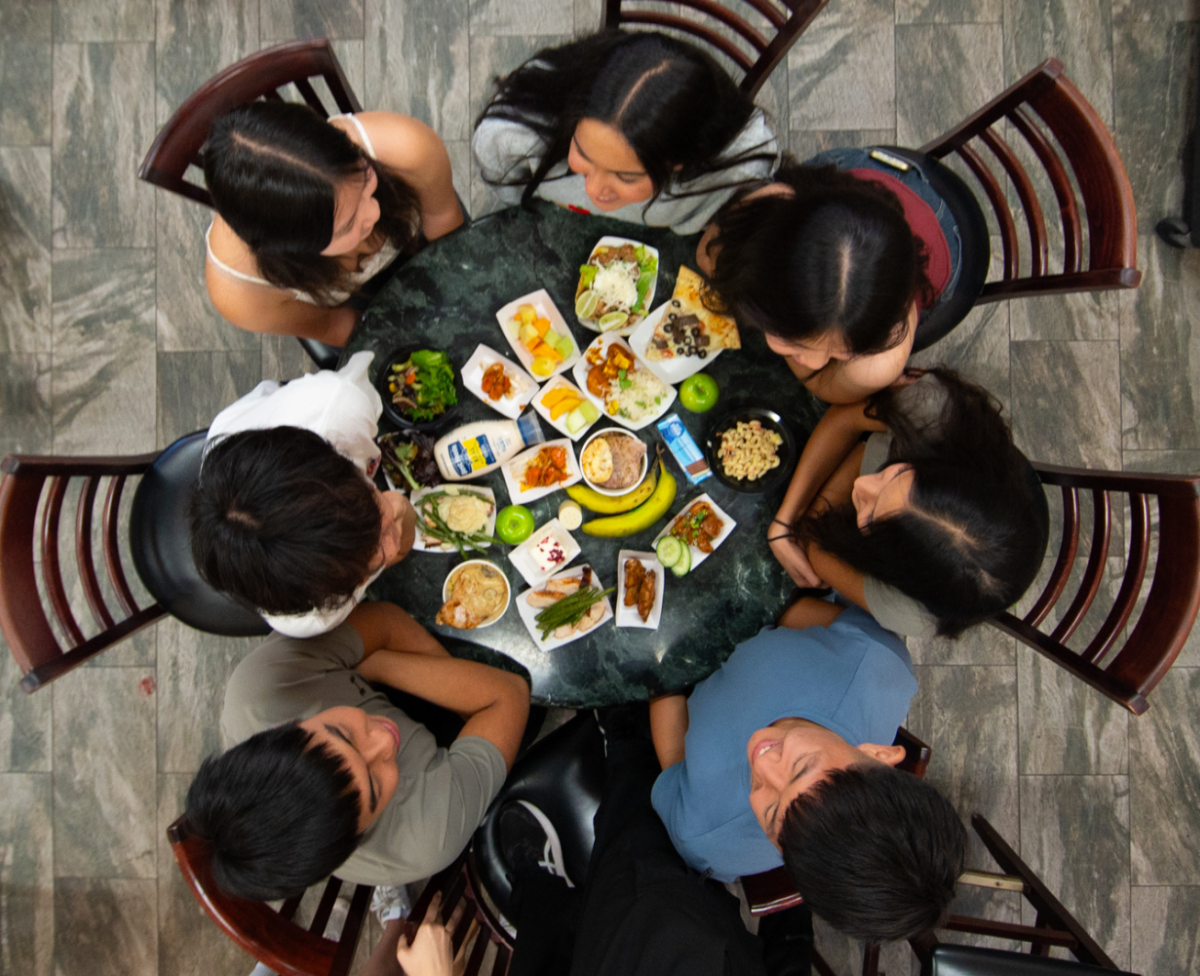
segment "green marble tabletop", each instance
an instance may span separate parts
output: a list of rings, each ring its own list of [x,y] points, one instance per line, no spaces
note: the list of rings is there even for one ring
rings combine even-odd
[[[776,618],[794,587],[765,544],[767,526],[782,497],[787,480],[766,494],[738,493],[712,477],[693,487],[666,453],[680,490],[669,516],[705,491],[738,523],[733,533],[709,559],[684,578],[667,575],[663,614],[658,630],[617,628],[611,620],[578,641],[546,653],[536,648],[520,619],[514,602],[527,585],[500,548],[493,556],[512,584],[515,600],[499,623],[476,631],[460,631],[434,625],[444,578],[460,560],[458,555],[415,553],[382,575],[369,590],[372,598],[393,600],[442,637],[454,653],[513,668],[503,654],[529,673],[534,701],[572,707],[590,707],[638,699],[692,685],[714,671],[739,643]],[[573,300],[580,267],[601,235],[612,234],[643,240],[661,251],[656,304],[670,296],[680,264],[694,267],[697,236],[679,237],[669,231],[581,215],[538,201],[533,212],[515,208],[478,220],[431,244],[404,265],[367,310],[344,355],[368,348],[383,356],[399,345],[410,343],[446,350],[459,369],[481,341],[516,360],[494,316],[506,302],[544,287],[567,320],[581,349],[596,336],[574,321]],[[822,411],[757,332],[742,330],[742,351],[726,351],[705,370],[721,385],[720,401],[708,414],[693,414],[676,402],[672,406],[700,445],[711,424],[736,406],[768,406],[784,416],[801,447]],[[574,532],[583,552],[571,565],[591,564],[605,586],[615,585],[619,549],[647,550],[666,520],[637,535],[609,541]],[[501,417],[468,392],[463,391],[455,423]],[[539,525],[554,516],[566,493],[559,491],[529,505]],[[510,503],[499,469],[478,482],[494,489],[500,506]],[[662,439],[653,423],[640,432],[651,448]],[[548,438],[560,436],[543,422]]]

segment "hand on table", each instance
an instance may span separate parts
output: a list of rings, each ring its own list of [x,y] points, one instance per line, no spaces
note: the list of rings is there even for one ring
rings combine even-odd
[[[769,546],[774,556],[798,587],[805,588],[821,587],[826,585],[823,579],[815,572],[804,551],[792,535],[780,535],[770,536]],[[773,527],[778,534],[778,527]]]
[[[440,920],[441,893],[434,896],[420,924],[410,942],[402,935],[397,946],[396,960],[408,976],[460,976],[464,970],[467,946],[471,945],[478,930],[478,923],[472,919],[471,927],[462,943],[457,956],[452,953],[451,931],[458,926],[466,902],[460,902],[446,925]]]

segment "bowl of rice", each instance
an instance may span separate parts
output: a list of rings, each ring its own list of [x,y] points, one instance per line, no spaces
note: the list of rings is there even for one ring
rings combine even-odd
[[[705,441],[705,454],[714,473],[721,482],[738,491],[759,494],[776,486],[790,475],[796,459],[795,441],[787,425],[778,413],[764,408],[743,408],[724,416],[713,425]]]

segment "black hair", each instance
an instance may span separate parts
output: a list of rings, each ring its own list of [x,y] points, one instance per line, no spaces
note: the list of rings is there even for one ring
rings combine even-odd
[[[905,389],[888,388],[872,396],[868,412],[887,426],[894,437],[886,462],[909,464],[915,477],[908,507],[899,513],[872,521],[865,529],[859,529],[854,505],[844,505],[797,521],[793,529],[802,546],[812,543],[863,573],[896,588],[918,602],[937,618],[939,636],[952,637],[1013,605],[1034,580],[1045,553],[1049,535],[1048,512],[1040,482],[1025,456],[1016,448],[998,403],[983,389],[945,368],[934,368],[926,380]]]
[[[380,544],[381,512],[371,486],[353,462],[312,431],[284,426],[236,433],[215,441],[206,455],[191,500],[191,547],[196,568],[209,584],[253,608],[271,614],[295,614],[338,606],[367,578]]]
[[[338,304],[334,291],[354,292],[348,271],[336,258],[320,254],[333,240],[338,189],[346,179],[365,180],[372,169],[379,180],[374,195],[382,211],[373,233],[391,241],[402,254],[415,250],[419,239],[420,205],[416,192],[398,175],[371,158],[342,131],[305,104],[259,101],[238,107],[215,122],[204,148],[205,181],[217,211],[255,256],[262,277],[277,287],[305,291],[326,305]]]
[[[835,771],[796,798],[786,811],[778,838],[788,872],[808,907],[832,926],[857,939],[870,943],[913,938],[934,929],[944,920],[954,895],[956,881],[964,869],[967,834],[951,803],[932,786],[911,774],[880,763],[860,763]]]
[[[525,185],[521,203],[527,206],[553,167],[566,159],[577,124],[583,119],[593,119],[618,129],[639,158],[654,186],[653,203],[670,183],[672,196],[683,197],[725,188],[711,185],[691,193],[683,188],[694,179],[757,160],[775,161],[775,154],[761,145],[731,156],[722,155],[756,110],[753,103],[712,57],[688,43],[660,33],[607,30],[538,53],[509,75],[496,80],[497,91],[477,122],[492,118],[516,121],[541,137],[540,155],[532,175],[499,178],[494,185]],[[744,181],[734,180],[724,186],[739,186]]]
[[[193,832],[209,844],[212,876],[224,893],[258,902],[296,896],[340,866],[357,847],[361,799],[343,759],[323,743],[313,743],[312,734],[294,722],[256,734],[223,754],[207,757],[187,791],[185,816]]]
[[[925,272],[928,259],[923,242],[913,234],[898,198],[886,187],[828,166],[807,167],[787,158],[772,182],[789,189],[729,203],[716,215],[717,235],[707,244],[710,252],[717,247],[711,281],[714,310],[727,309],[740,323],[793,343],[834,332],[856,356],[879,352],[902,342],[909,309],[915,300],[926,306],[934,297]]]

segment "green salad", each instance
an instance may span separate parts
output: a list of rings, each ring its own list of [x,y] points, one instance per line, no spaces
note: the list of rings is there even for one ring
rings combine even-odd
[[[457,402],[453,368],[445,352],[430,350],[417,350],[404,362],[394,364],[389,368],[388,387],[392,397],[392,403],[414,422],[434,420]]]

